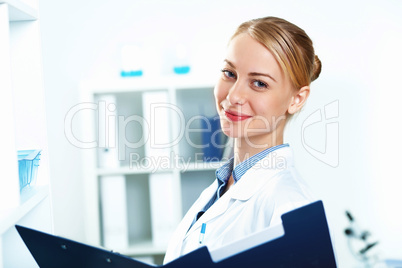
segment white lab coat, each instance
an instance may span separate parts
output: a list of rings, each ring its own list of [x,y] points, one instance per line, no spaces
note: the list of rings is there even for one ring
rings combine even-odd
[[[173,234],[168,246],[164,261],[167,263],[204,245],[210,250],[215,249],[273,225],[281,222],[280,216],[284,213],[314,201],[306,185],[295,170],[292,153],[290,147],[284,147],[274,151],[258,162],[244,174],[240,180],[234,185],[206,211],[192,227],[188,230],[195,216],[206,204],[216,192],[218,185],[217,179],[207,188],[203,191],[198,199],[188,211]],[[199,244],[199,239],[202,223],[206,223],[206,228],[203,245]]]

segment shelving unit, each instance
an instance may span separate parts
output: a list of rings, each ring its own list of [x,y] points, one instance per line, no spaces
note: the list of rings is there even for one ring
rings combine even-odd
[[[208,141],[202,140],[201,121],[216,116],[216,111],[213,94],[214,80],[207,83],[189,75],[171,77],[162,77],[157,79],[139,78],[122,79],[111,81],[86,81],[82,83],[82,97],[83,109],[75,109],[75,116],[81,118],[83,132],[74,134],[81,139],[83,147],[90,143],[93,147],[83,151],[85,164],[87,219],[87,242],[94,245],[100,245],[130,256],[152,256],[156,258],[163,256],[166,250],[168,239],[186,212],[204,189],[215,180],[215,170],[223,163],[219,161],[213,162],[204,162],[202,145],[210,146]],[[124,193],[115,192],[116,196],[126,195],[125,210],[128,224],[125,231],[129,241],[121,239],[124,246],[116,245],[111,248],[105,243],[107,232],[103,220],[108,222],[103,204],[108,201],[102,197],[102,182],[106,178],[112,178],[125,183]],[[109,143],[114,143],[115,147],[109,147],[105,153],[120,157],[120,161],[106,166],[102,161],[107,158],[102,156],[108,143],[100,140],[106,138]],[[165,148],[149,148],[153,138],[169,143]],[[219,131],[214,137],[223,146],[225,139],[220,131],[211,128],[210,132]],[[155,118],[149,118],[148,109],[153,105],[160,105],[154,110]],[[121,145],[122,141],[127,141],[137,145],[130,149]],[[106,127],[112,134],[104,135],[100,129]],[[113,119],[111,124],[103,122],[106,118]],[[115,143],[106,137],[117,137]],[[108,106],[112,100],[116,106]],[[155,124],[145,123],[154,120]],[[104,112],[105,108],[112,110]],[[147,137],[142,140],[143,134]],[[133,119],[128,123],[128,118]],[[126,221],[122,214],[121,218]]]
[[[43,84],[42,77],[42,67],[37,3],[17,0],[0,1],[0,85],[3,101],[0,107],[0,114],[2,125],[2,136],[3,142],[1,158],[2,168],[2,177],[0,181],[0,267],[38,267],[13,226],[18,224],[48,232],[52,232],[52,224],[50,200],[48,165],[48,155]],[[28,186],[20,191],[19,186],[17,151],[23,149],[41,149],[42,153],[35,186]]]
[[[38,205],[45,199],[49,196],[49,188],[46,186],[38,186],[28,189],[24,189],[23,193],[21,193],[20,198],[20,205],[14,209],[10,209],[7,213],[2,214],[0,217],[0,233],[2,234],[6,232],[22,219],[29,213],[35,209],[37,205]]]

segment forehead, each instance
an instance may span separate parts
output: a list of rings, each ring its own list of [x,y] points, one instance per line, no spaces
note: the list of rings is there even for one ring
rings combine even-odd
[[[229,44],[227,51],[226,59],[231,62],[235,66],[237,71],[254,72],[268,72],[277,78],[282,77],[283,73],[278,62],[269,50],[262,44],[256,40],[246,33],[242,33],[233,38]]]

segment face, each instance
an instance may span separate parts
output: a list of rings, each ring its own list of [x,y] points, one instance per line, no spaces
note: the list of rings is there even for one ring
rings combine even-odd
[[[244,33],[237,36],[230,42],[222,70],[221,76],[216,86],[214,91],[217,109],[221,119],[221,124],[223,132],[230,137],[247,139],[249,144],[257,146],[265,146],[268,142],[271,146],[282,143],[284,126],[286,122],[286,118],[295,99],[295,92],[291,85],[290,81],[285,75],[276,60],[267,48],[247,34]]]

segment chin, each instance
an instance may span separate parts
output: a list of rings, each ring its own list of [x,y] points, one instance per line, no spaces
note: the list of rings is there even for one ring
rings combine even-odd
[[[241,133],[239,133],[232,128],[234,127],[229,127],[231,126],[225,128],[221,123],[222,131],[226,136],[233,138],[240,138],[242,137]]]
[[[239,138],[243,136],[242,133],[242,127],[239,125],[232,122],[225,118],[221,118],[221,120],[220,120],[222,132],[227,136],[233,138]]]

